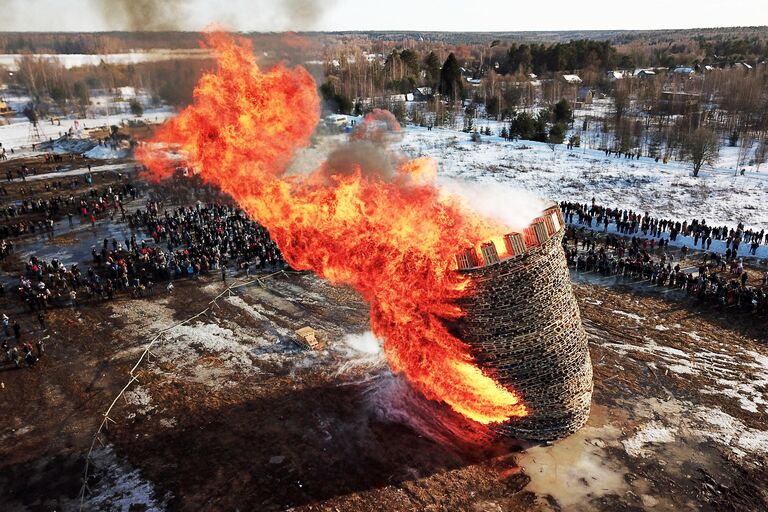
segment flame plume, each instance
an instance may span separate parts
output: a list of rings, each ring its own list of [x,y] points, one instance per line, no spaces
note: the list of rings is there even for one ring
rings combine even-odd
[[[280,64],[265,73],[256,65],[249,42],[218,33],[207,35],[207,42],[217,54],[218,70],[202,77],[194,92],[194,103],[161,128],[151,142],[179,147],[202,178],[231,195],[249,214],[267,228],[292,268],[311,270],[331,282],[353,286],[370,305],[372,331],[384,341],[384,350],[393,371],[402,372],[413,386],[430,399],[443,402],[470,419],[486,424],[527,415],[526,407],[514,390],[505,389],[475,365],[466,345],[450,333],[443,322],[463,315],[454,302],[466,291],[468,281],[455,271],[454,255],[459,248],[476,245],[504,232],[504,227],[466,210],[459,201],[439,191],[432,183],[437,167],[432,159],[419,159],[402,164],[391,176],[365,174],[359,166],[340,174],[326,164],[307,176],[286,176],[285,171],[297,150],[308,145],[319,118],[319,101],[314,80],[303,68],[288,69]],[[138,155],[156,179],[170,175],[168,162],[148,145]]]

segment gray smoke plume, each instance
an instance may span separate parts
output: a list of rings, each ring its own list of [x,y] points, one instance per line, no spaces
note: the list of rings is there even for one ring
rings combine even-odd
[[[183,24],[187,19],[185,6],[183,0],[94,0],[94,4],[103,18],[107,21],[108,25],[118,30],[139,31],[166,31],[183,29]]]
[[[358,168],[364,175],[376,175],[385,180],[392,177],[396,168],[405,161],[404,156],[388,149],[389,144],[401,135],[401,127],[393,114],[386,110],[380,109],[374,109],[374,111],[366,115],[363,121],[355,127],[348,141],[330,152],[322,167],[324,175],[348,175],[354,173]]]
[[[395,154],[379,145],[367,140],[351,141],[337,148],[329,154],[323,168],[326,175],[348,175],[354,173],[357,168],[365,175],[377,175],[386,180],[393,175],[395,167],[400,161]]]
[[[315,0],[286,0],[270,6],[263,1],[233,2],[219,6],[216,1],[154,0],[91,0],[99,13],[111,28],[118,30],[141,31],[198,30],[205,27],[218,24],[224,29],[243,30],[252,30],[256,27],[266,30],[280,31],[290,29],[306,30],[314,27],[323,10],[333,5],[333,0],[322,2]],[[244,26],[244,20],[252,20],[254,27]]]
[[[282,4],[287,16],[291,19],[295,21],[299,29],[308,29],[314,26],[315,22],[319,17],[323,9],[327,9],[331,7],[334,1],[300,0],[284,0]]]

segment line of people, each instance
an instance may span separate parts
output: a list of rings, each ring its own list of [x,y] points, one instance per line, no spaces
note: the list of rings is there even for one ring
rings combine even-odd
[[[725,249],[732,251],[732,257],[736,257],[741,249],[746,247],[749,254],[755,255],[760,246],[768,243],[768,235],[763,227],[761,230],[745,228],[744,223],[739,223],[735,229],[724,226],[711,226],[705,220],[679,221],[671,219],[652,217],[648,214],[625,209],[604,207],[595,203],[595,198],[592,198],[591,204],[562,201],[560,206],[566,221],[571,224],[576,223],[607,232],[610,224],[615,224],[617,232],[626,235],[640,235],[676,241],[678,236],[692,237],[694,246],[703,250],[710,250],[713,240],[725,241]]]

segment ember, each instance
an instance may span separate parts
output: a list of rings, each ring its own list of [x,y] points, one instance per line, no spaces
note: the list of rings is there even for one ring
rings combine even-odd
[[[372,331],[384,341],[384,351],[393,370],[404,374],[412,385],[430,399],[445,402],[456,411],[479,423],[500,423],[529,413],[514,389],[503,387],[476,365],[467,345],[448,331],[444,321],[456,321],[464,314],[455,302],[467,293],[468,278],[457,272],[454,256],[457,247],[480,247],[480,243],[509,231],[505,226],[468,211],[457,199],[440,192],[428,179],[434,175],[434,163],[426,158],[404,163],[390,176],[365,174],[360,167],[341,174],[326,163],[307,177],[286,176],[285,171],[296,150],[307,145],[319,118],[319,101],[313,79],[303,68],[288,69],[280,65],[263,73],[254,61],[249,43],[214,33],[207,40],[218,55],[218,72],[204,76],[194,91],[194,103],[161,129],[153,142],[178,145],[203,179],[216,184],[269,230],[289,264],[296,269],[310,269],[331,282],[353,286],[370,303]],[[170,170],[163,157],[145,150],[140,156],[156,178],[168,177]]]

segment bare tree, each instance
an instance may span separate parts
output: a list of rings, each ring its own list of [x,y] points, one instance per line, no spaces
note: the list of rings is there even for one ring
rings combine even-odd
[[[752,147],[754,141],[754,137],[748,133],[744,133],[741,139],[741,143],[739,149],[738,156],[737,167],[742,167],[746,165],[748,161],[749,154]]]
[[[758,142],[754,152],[754,158],[757,172],[759,172],[760,166],[765,163],[768,156],[768,139],[762,137]]]
[[[685,161],[689,161],[693,166],[693,175],[698,176],[700,169],[704,164],[711,165],[716,165],[719,156],[720,144],[719,138],[713,130],[705,127],[700,127],[684,136],[682,143],[681,155]]]

